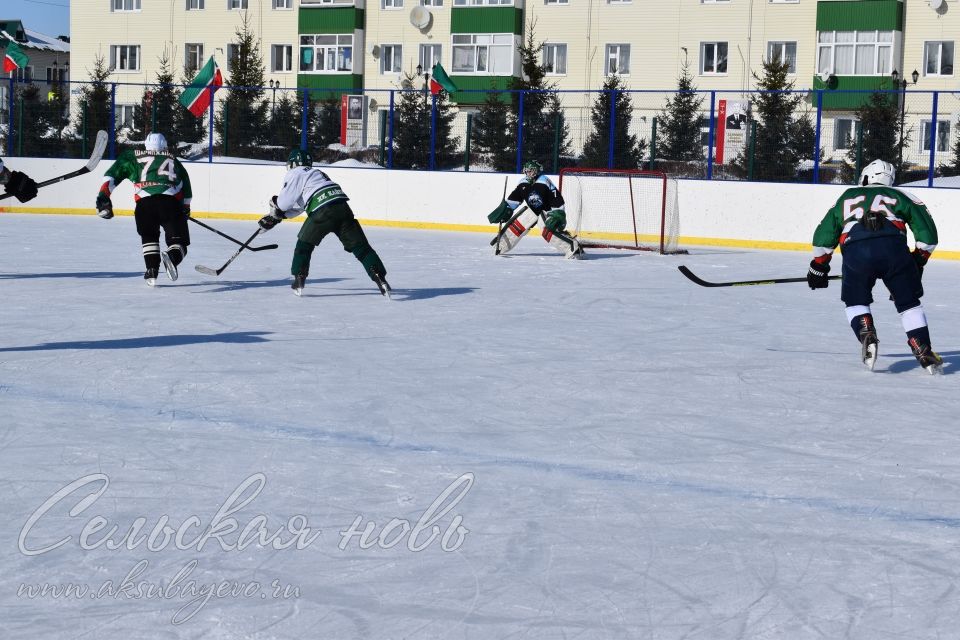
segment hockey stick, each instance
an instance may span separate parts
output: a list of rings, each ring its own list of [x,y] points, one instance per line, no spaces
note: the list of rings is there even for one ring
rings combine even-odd
[[[253,241],[264,229],[258,226],[257,230],[240,247],[220,268],[215,270],[209,267],[201,265],[194,265],[197,271],[206,275],[219,276],[238,256],[243,250],[249,247],[249,243]]]
[[[490,246],[498,245],[500,239],[513,222],[517,220],[526,209],[527,205],[525,204],[518,207],[514,214],[510,217],[506,223],[502,223],[502,226],[495,238],[490,242]],[[499,246],[497,248],[496,255],[500,255]]]
[[[792,283],[807,282],[806,277],[794,278],[783,278],[756,280],[737,281],[725,282],[712,282],[706,281],[695,275],[685,265],[681,265],[677,268],[682,274],[695,283],[704,287],[720,287],[743,286],[764,285],[786,283]],[[829,276],[827,280],[838,280],[842,276]]]
[[[55,178],[50,179],[37,183],[37,189],[57,183],[88,173],[94,169],[101,160],[107,145],[108,139],[106,131],[100,130],[97,134],[94,148],[88,161],[85,166],[77,170],[67,173]],[[10,193],[0,194],[0,200],[13,196],[14,194]]]
[[[234,238],[199,220],[192,217],[188,217],[189,221],[193,222],[238,245],[243,245],[243,242]],[[268,245],[256,246],[248,246],[247,249],[251,251],[255,251],[270,250],[278,248],[278,244],[266,244]]]

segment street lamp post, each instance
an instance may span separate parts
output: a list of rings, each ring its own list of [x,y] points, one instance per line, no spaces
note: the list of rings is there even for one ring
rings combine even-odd
[[[276,98],[276,92],[280,85],[279,81],[274,81],[272,78],[269,82],[269,85],[272,90],[272,101],[271,116],[275,112]]]
[[[898,174],[903,175],[903,154],[906,100],[906,87],[912,85],[916,85],[919,78],[919,73],[916,69],[911,73],[912,83],[905,79],[901,80],[898,72],[895,68],[890,75],[894,86],[900,91],[901,105],[899,127],[898,159],[897,170]]]
[[[422,76],[424,78],[424,82],[422,90],[424,97],[424,104],[426,105],[429,86],[430,72],[424,72],[423,64],[418,64],[416,68],[416,73],[418,77]]]

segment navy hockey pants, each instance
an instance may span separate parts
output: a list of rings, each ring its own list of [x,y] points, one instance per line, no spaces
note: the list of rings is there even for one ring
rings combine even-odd
[[[843,246],[842,279],[841,299],[847,306],[862,305],[870,305],[873,301],[872,290],[878,279],[882,280],[892,295],[898,312],[918,306],[923,292],[919,271],[910,253],[906,239],[903,235],[885,236],[859,240]]]

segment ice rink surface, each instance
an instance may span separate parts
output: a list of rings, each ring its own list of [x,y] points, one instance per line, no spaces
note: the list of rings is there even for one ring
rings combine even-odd
[[[2,215],[0,219],[0,637],[5,639],[608,638],[688,639],[949,638],[960,628],[960,397],[960,263],[933,260],[923,278],[934,346],[945,359],[945,376],[927,376],[911,356],[892,304],[876,291],[881,358],[873,374],[862,367],[837,286],[813,293],[803,284],[714,289],[699,288],[676,272],[679,263],[710,280],[803,276],[809,259],[806,253],[700,249],[681,257],[594,250],[581,262],[563,260],[538,238],[526,238],[512,256],[495,258],[484,235],[369,228],[367,234],[387,265],[396,299],[387,302],[332,237],[318,249],[304,298],[292,296],[287,273],[298,224],[286,224],[260,237],[280,250],[242,254],[218,279],[197,274],[193,265],[219,266],[237,248],[198,226],[179,281],[148,289],[132,218]],[[244,239],[255,223],[210,220],[211,224]]]

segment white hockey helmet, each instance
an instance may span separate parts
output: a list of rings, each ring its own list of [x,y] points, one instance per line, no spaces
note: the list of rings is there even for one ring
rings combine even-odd
[[[877,159],[869,163],[861,172],[859,183],[862,187],[871,184],[875,184],[889,186],[893,186],[895,179],[895,169],[893,165],[885,161]]]
[[[165,137],[160,133],[151,133],[147,135],[145,142],[146,151],[155,152],[167,151],[168,147]]]

